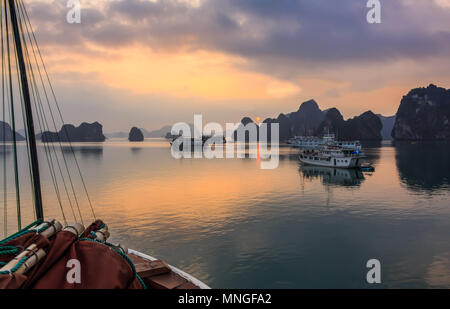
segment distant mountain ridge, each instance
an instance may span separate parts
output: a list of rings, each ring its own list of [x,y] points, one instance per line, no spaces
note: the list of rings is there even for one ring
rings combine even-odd
[[[371,111],[367,111],[358,116],[345,120],[337,108],[332,108],[322,111],[315,100],[309,100],[301,104],[298,110],[287,114],[282,113],[276,118],[268,118],[263,121],[267,124],[278,123],[280,130],[280,140],[284,141],[295,136],[321,135],[329,131],[336,134],[339,139],[378,140],[386,139],[405,140],[450,140],[450,90],[430,84],[428,87],[412,89],[409,93],[402,98],[397,114],[393,116],[376,115]],[[72,141],[103,141],[105,137],[102,132],[102,126],[97,122],[93,124],[84,123],[77,128],[72,125],[64,125],[73,137]],[[171,132],[172,127],[168,125],[158,130],[150,131],[139,129],[145,137],[164,137]],[[43,139],[51,142],[58,134],[62,136],[62,140],[67,140],[61,131],[57,133],[43,132]],[[126,138],[130,135],[125,132],[109,133],[105,136]],[[250,117],[244,117],[241,121],[241,127],[254,122]],[[11,139],[12,135],[10,126],[5,124],[6,140]],[[191,134],[197,130],[191,123]],[[18,140],[24,140],[24,137],[17,133]],[[234,134],[235,141],[237,136],[237,130]],[[0,130],[4,129],[0,121]],[[257,126],[257,137],[260,130]]]
[[[315,100],[310,100],[303,103],[296,112],[292,112],[288,114],[281,114],[276,118],[268,118],[263,122],[267,124],[279,123],[280,140],[284,141],[295,136],[300,136],[323,135],[323,133],[329,131],[338,135],[338,138],[343,139],[374,140],[381,140],[382,136],[381,131],[383,126],[379,117],[370,111],[364,113],[349,120],[345,120],[339,110],[335,108],[325,110],[321,110]],[[241,122],[241,126],[254,121],[248,117],[244,117]],[[236,131],[234,135],[236,141]],[[270,138],[270,129],[268,134]]]
[[[0,121],[0,140],[3,140],[3,135],[5,135],[5,141],[8,142],[13,141],[13,137],[14,137],[12,128],[11,127],[8,123]],[[16,132],[15,133],[16,141],[24,141],[25,139],[25,137],[20,134]]]
[[[304,135],[313,135],[317,128],[323,120],[325,116],[325,114],[319,107],[315,100],[310,100],[301,104],[299,108],[296,112],[292,112],[286,115],[281,113],[276,119],[270,118],[263,121],[268,124],[278,123],[280,128],[280,140],[285,140],[297,135],[299,136]]]
[[[383,127],[380,118],[371,111],[368,111],[351,119],[345,120],[337,108],[331,108],[326,114],[325,119],[319,126],[316,131],[316,135],[321,136],[329,130],[337,135],[338,139],[353,140],[369,140],[378,141],[382,140],[382,136],[381,131]]]
[[[164,126],[160,129],[151,131],[141,128],[142,133],[143,133],[145,138],[156,138],[165,137],[171,130],[172,126],[168,125],[167,125],[165,126]]]
[[[128,133],[124,132],[114,132],[110,133],[106,133],[104,134],[106,138],[110,139],[113,138],[126,138],[128,137]]]
[[[59,141],[64,142],[104,142],[106,138],[103,134],[103,127],[100,123],[96,122],[91,124],[83,122],[80,126],[76,127],[71,124],[65,124],[59,132],[49,132],[47,131],[42,133],[41,140],[44,142],[55,142]]]
[[[382,140],[450,140],[450,90],[431,84],[427,87],[413,89],[406,95],[402,99],[396,115],[392,116],[375,115],[371,110],[345,121],[337,107],[322,111],[314,100],[305,101],[296,112],[281,114],[276,118],[268,118],[263,122],[268,124],[279,123],[280,140],[284,141],[294,136],[320,135],[329,130],[337,135],[339,139]],[[241,126],[253,122],[252,118],[244,117],[241,122]]]
[[[167,125],[162,127],[162,128],[157,130],[149,131],[148,130],[143,128],[139,128],[143,134],[145,138],[159,138],[164,137],[169,133],[170,133],[172,126],[168,125]],[[128,138],[130,134],[126,132],[122,132],[118,131],[120,132],[106,133],[105,132],[105,136],[108,138]]]
[[[427,88],[415,88],[402,98],[398,111],[394,127],[392,131],[392,137],[396,140],[412,140],[416,141],[427,140],[450,140],[450,89],[441,88],[431,83]]]

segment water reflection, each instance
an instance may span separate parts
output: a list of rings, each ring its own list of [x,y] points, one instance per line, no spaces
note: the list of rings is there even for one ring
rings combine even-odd
[[[320,167],[304,165],[300,165],[300,170],[304,178],[309,179],[321,179],[322,183],[327,185],[346,186],[358,186],[366,179],[361,171],[354,169],[343,169],[324,167]]]
[[[431,288],[445,288],[450,286],[450,252],[446,252],[446,253],[433,257],[432,262],[428,267],[426,272],[425,279]]]
[[[102,157],[103,155],[103,146],[87,146],[89,147],[83,146],[72,146],[72,148],[69,146],[64,146],[63,145],[62,150],[65,154],[72,154],[72,150],[75,154],[80,154],[82,158],[93,158],[97,159]]]
[[[380,143],[378,143],[372,142],[367,145],[363,143],[363,152],[365,157],[363,162],[367,162],[373,165],[377,165],[380,160],[381,152],[382,147],[389,147],[389,145],[382,145],[379,147],[374,146],[376,145],[380,145]],[[389,144],[392,142],[388,142]]]
[[[187,159],[177,160],[172,157],[169,144],[164,140],[150,140],[138,145],[132,145],[125,140],[95,144],[74,144],[75,151],[97,214],[108,223],[112,232],[111,242],[119,243],[160,258],[185,270],[213,287],[226,288],[371,288],[365,280],[367,270],[365,264],[369,258],[380,257],[383,261],[383,287],[403,288],[450,287],[449,263],[450,259],[450,218],[448,180],[448,163],[443,161],[448,155],[448,150],[439,148],[382,144],[381,148],[366,146],[367,161],[374,163],[376,170],[372,175],[355,171],[311,166],[299,167],[298,150],[280,146],[280,163],[278,169],[262,170],[255,158],[213,159]],[[43,164],[42,179],[46,217],[57,218],[61,216],[50,175]],[[405,183],[423,183],[430,186],[427,173],[423,174],[423,163],[435,177],[430,178],[440,189],[416,194]],[[29,214],[22,222],[33,222],[30,188],[22,189],[24,210],[22,214]],[[81,210],[86,219],[91,217],[81,182],[74,177],[76,191],[80,194]],[[8,189],[9,205],[14,205],[14,177],[9,177]],[[19,149],[20,166],[27,166],[26,148],[24,143]],[[15,230],[15,211],[9,214],[10,231]],[[21,168],[21,179],[27,179],[27,168]],[[45,159],[44,147],[40,147],[40,157]],[[71,170],[76,172],[74,163],[69,159]],[[11,167],[12,155],[8,159]]]
[[[0,157],[7,157],[11,154],[11,150],[10,149],[6,149],[4,150],[1,146],[0,149]]]
[[[434,191],[449,186],[450,164],[450,143],[442,142],[419,142],[415,143],[407,142],[397,142],[394,144],[396,153],[395,159],[400,179],[408,188],[415,191],[420,190]]]
[[[142,148],[140,147],[132,147],[130,148],[132,153],[136,155],[140,153],[142,150]]]
[[[12,154],[13,148],[13,144],[10,142],[4,142],[6,143],[0,142],[0,156],[10,156],[8,155]],[[18,150],[22,144],[21,142],[18,142],[17,146]]]

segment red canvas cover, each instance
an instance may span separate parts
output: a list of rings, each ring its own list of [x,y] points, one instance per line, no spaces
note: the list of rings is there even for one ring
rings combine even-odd
[[[49,239],[34,233],[26,234],[0,246],[12,246],[24,248],[34,243],[46,251],[47,255],[32,269],[24,275],[12,274],[0,275],[0,288],[7,288],[14,289],[21,288],[44,289],[138,289],[143,288],[136,276],[132,262],[111,245],[94,241],[91,232],[100,229],[104,224],[100,220],[95,222],[79,237],[67,231],[61,231]],[[0,256],[0,262],[7,262],[15,256]]]

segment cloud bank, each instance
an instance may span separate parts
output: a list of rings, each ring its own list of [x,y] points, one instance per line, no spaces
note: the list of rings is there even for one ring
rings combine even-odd
[[[285,94],[292,101],[295,95],[314,96],[324,99],[326,105],[338,105],[362,92],[374,94],[385,89],[384,95],[389,101],[388,91],[404,89],[415,83],[430,82],[448,82],[450,43],[450,6],[448,0],[400,0],[382,1],[382,24],[367,24],[366,15],[368,10],[365,0],[227,0],[140,0],[82,1],[82,23],[78,25],[68,24],[65,18],[68,9],[64,0],[53,0],[45,1],[33,0],[28,6],[39,40],[50,56],[53,52],[83,55],[92,60],[110,58],[113,63],[128,56],[117,51],[142,48],[142,52],[194,55],[200,52],[223,55],[242,60],[231,64],[237,70],[259,74],[272,78],[271,84],[281,86],[269,91],[274,94]],[[350,102],[356,106],[349,107],[349,114],[358,111],[357,102]],[[382,110],[392,111],[393,101]],[[287,110],[293,106],[289,104],[283,107]]]

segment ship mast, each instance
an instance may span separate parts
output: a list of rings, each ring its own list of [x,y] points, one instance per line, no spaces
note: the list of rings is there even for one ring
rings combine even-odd
[[[31,162],[32,177],[35,209],[37,219],[43,220],[44,216],[42,204],[42,197],[40,179],[39,166],[37,152],[36,142],[33,118],[28,80],[24,58],[20,33],[16,12],[16,7],[15,0],[10,0],[5,0],[5,6],[7,1],[9,4],[9,9],[17,56],[17,60],[19,65],[21,87],[24,103],[27,130],[29,142],[28,144]]]

